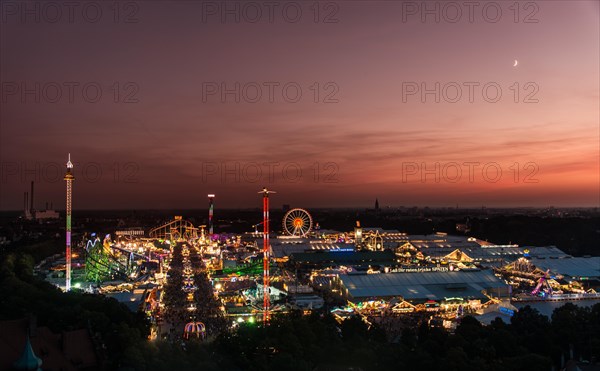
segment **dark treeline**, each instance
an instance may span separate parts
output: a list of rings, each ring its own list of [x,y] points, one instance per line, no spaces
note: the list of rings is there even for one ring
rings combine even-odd
[[[146,341],[149,331],[147,322],[142,314],[134,314],[113,299],[73,292],[66,294],[32,275],[33,259],[29,254],[11,253],[3,259],[0,271],[0,319],[22,318],[32,314],[37,317],[39,326],[47,326],[56,332],[69,329],[88,328],[97,344],[105,369],[158,370],[223,370],[357,370],[398,369],[415,370],[550,370],[570,358],[596,361],[600,359],[600,304],[588,308],[567,304],[554,311],[551,320],[528,307],[516,313],[509,324],[497,319],[489,326],[483,326],[472,317],[465,317],[454,333],[424,325],[414,329],[404,331],[398,339],[388,339],[382,329],[375,326],[369,327],[358,318],[351,318],[340,325],[329,314],[317,313],[310,316],[302,316],[297,313],[283,317],[275,317],[267,328],[254,324],[248,324],[231,333],[224,333],[211,343],[196,341]]]
[[[5,320],[35,317],[38,326],[46,326],[56,333],[67,330],[87,328],[96,347],[97,354],[103,361],[103,367],[109,369],[118,364],[123,356],[123,350],[132,344],[139,344],[144,342],[150,331],[149,324],[143,313],[133,313],[115,300],[102,296],[75,292],[65,293],[51,284],[33,275],[34,257],[25,253],[9,253],[2,258],[0,270],[0,320]],[[45,244],[35,245],[43,249],[51,248]]]
[[[391,344],[381,329],[368,326],[357,317],[346,320],[340,325],[329,315],[316,313],[308,317],[298,314],[275,318],[267,328],[248,324],[229,334],[224,334],[211,344],[189,342],[185,344],[147,343],[124,354],[123,365],[142,370],[194,369],[233,370],[378,370],[386,369],[411,370],[551,370],[570,358],[571,351],[575,359],[597,359],[600,355],[600,304],[591,308],[581,308],[571,304],[567,304],[554,312],[551,320],[528,307],[515,314],[510,325],[497,318],[490,326],[482,326],[474,317],[465,317],[454,334],[438,328],[430,328],[425,324],[414,330],[404,332],[397,342]]]
[[[471,231],[469,235],[501,244],[512,242],[524,246],[544,246],[553,245],[574,256],[589,255],[599,256],[600,252],[600,217],[582,218],[577,217],[567,218],[547,218],[527,216],[498,216],[488,219],[475,218],[471,222]]]

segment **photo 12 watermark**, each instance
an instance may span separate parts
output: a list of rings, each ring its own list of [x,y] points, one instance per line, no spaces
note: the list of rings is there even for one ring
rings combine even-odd
[[[469,161],[467,162],[435,162],[431,163],[421,162],[403,162],[401,165],[401,179],[402,183],[416,182],[425,183],[457,183],[461,182],[472,183],[484,182],[489,183],[497,183],[503,180],[518,183],[531,183],[533,184],[541,182],[537,176],[539,172],[539,167],[537,163],[533,162],[520,163],[516,162],[509,164],[503,166],[497,162],[484,162]]]
[[[140,164],[136,162],[115,162],[108,164],[102,164],[98,162],[81,162],[73,161],[73,167],[72,172],[77,182],[96,183],[103,181],[109,181],[115,183],[139,183]],[[51,162],[0,162],[0,183],[4,184],[17,182],[24,183],[31,181],[51,183],[63,182],[66,171],[65,163]]]
[[[538,2],[528,1],[401,1],[401,19],[402,23],[412,22],[431,23],[496,23],[506,20],[516,23],[531,23],[535,24],[540,22],[539,16],[540,6]]]
[[[72,24],[96,24],[101,23],[124,24],[135,24],[139,22],[141,1],[75,1],[71,0],[63,1],[28,1],[4,0],[0,3],[0,20],[2,24]]]
[[[493,103],[497,103],[503,100],[515,103],[539,103],[538,95],[540,88],[538,84],[534,82],[515,82],[503,87],[499,82],[478,82],[474,81],[464,82],[458,82],[454,81],[446,82],[420,82],[411,81],[407,82],[402,82],[401,89],[402,99],[402,103],[414,102],[427,103],[474,103],[478,102]]]
[[[273,81],[261,82],[234,82],[232,83],[211,81],[213,82],[202,82],[202,103],[218,102],[223,103],[297,103],[303,100],[315,103],[339,103],[338,93],[340,89],[337,83],[331,81],[322,83],[317,82],[307,85],[292,81],[282,82]]]
[[[40,82],[10,81],[2,81],[0,88],[0,101],[4,104],[10,104],[14,103],[25,104],[53,104],[68,103],[66,104],[107,102],[114,103],[140,103],[139,95],[140,87],[136,82],[121,82],[117,81],[108,83],[89,81],[82,82],[74,81],[61,82],[53,81]]]
[[[203,24],[214,23],[224,24],[231,23],[247,23],[251,24],[260,23],[267,23],[271,24],[282,23],[294,24],[308,22],[314,23],[333,24],[340,22],[339,14],[340,6],[337,2],[327,1],[201,1],[201,21]]]
[[[286,183],[311,182],[316,183],[339,183],[339,165],[335,162],[314,162],[310,164],[301,164],[297,162],[277,162],[273,161],[255,162],[242,162],[238,161],[226,162],[209,161],[200,163],[202,183],[215,182],[222,184],[257,183],[265,184]]]

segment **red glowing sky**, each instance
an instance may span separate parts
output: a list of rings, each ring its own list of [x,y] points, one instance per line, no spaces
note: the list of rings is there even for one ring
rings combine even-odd
[[[412,14],[402,3],[355,1],[321,5],[317,16],[313,3],[299,2],[302,12],[297,23],[290,22],[296,5],[287,6],[287,19],[281,13],[287,2],[276,2],[271,23],[266,9],[256,23],[251,23],[255,9],[246,9],[238,21],[226,14],[225,23],[201,2],[144,2],[120,10],[118,21],[107,2],[97,23],[83,19],[81,7],[75,8],[73,22],[68,21],[65,9],[59,22],[48,22],[56,13],[41,14],[40,23],[4,8],[0,34],[2,95],[0,139],[0,209],[20,209],[30,181],[36,179],[36,208],[43,208],[46,200],[62,207],[64,186],[62,175],[68,151],[75,162],[75,203],[82,208],[205,208],[207,193],[216,193],[219,207],[260,207],[258,192],[265,185],[278,191],[273,204],[287,203],[298,207],[371,205],[377,196],[382,206],[415,205],[444,206],[599,206],[599,2],[540,1],[516,14],[510,2],[497,2],[503,11],[497,23],[482,17],[482,1],[470,23],[466,7],[458,22],[450,22],[456,13],[448,8],[437,23],[433,15]],[[439,82],[439,103],[434,93],[406,95],[408,86],[434,90]],[[100,84],[102,95],[95,104],[93,85],[83,97],[82,88],[86,83]],[[221,95],[221,84],[232,90],[239,81],[239,103],[234,94]],[[53,103],[57,83],[62,97]],[[35,90],[39,92],[21,95],[23,89]],[[219,11],[223,3],[210,3]],[[75,95],[69,98],[69,83]],[[295,100],[297,86],[302,95]],[[492,19],[495,9],[486,10]]]

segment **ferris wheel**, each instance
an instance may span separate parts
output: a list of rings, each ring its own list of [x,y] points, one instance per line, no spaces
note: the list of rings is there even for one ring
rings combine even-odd
[[[289,235],[293,236],[304,237],[311,231],[313,223],[311,215],[306,210],[299,208],[295,208],[290,210],[284,215],[283,220],[283,228],[285,232]]]

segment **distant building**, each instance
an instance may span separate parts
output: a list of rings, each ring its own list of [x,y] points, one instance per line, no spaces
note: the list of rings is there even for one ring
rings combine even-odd
[[[47,209],[48,210],[43,210],[37,211],[34,213],[34,217],[37,221],[38,220],[59,219],[60,217],[59,213],[55,210]]]
[[[131,228],[129,229],[121,229],[116,231],[115,234],[117,236],[131,236],[142,237],[145,235],[145,231],[143,229],[139,228]]]
[[[45,210],[35,210],[34,205],[34,183],[32,180],[31,185],[31,193],[25,192],[23,202],[23,215],[26,220],[38,220],[42,221],[52,219],[58,219],[61,217],[57,211],[53,210],[52,203],[50,203],[50,207],[48,207],[48,202],[46,202],[46,206]]]

